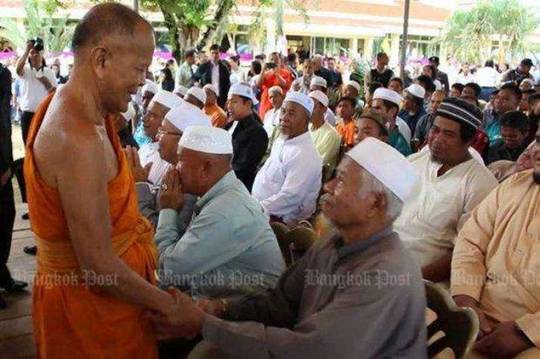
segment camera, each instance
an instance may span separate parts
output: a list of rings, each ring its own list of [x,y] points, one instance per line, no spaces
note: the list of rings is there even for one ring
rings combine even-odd
[[[34,49],[39,52],[43,51],[44,49],[44,44],[42,39],[38,37],[35,38],[30,40],[29,40],[33,45]]]

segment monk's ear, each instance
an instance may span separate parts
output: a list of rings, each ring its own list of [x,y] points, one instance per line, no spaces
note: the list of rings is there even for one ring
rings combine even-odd
[[[111,56],[110,51],[105,47],[99,46],[93,48],[90,53],[90,59],[91,65],[99,79],[103,79],[105,77],[105,73],[106,67]]]

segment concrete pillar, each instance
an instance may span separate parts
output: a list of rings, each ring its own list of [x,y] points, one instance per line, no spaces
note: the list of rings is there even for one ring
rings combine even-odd
[[[357,38],[353,38],[349,40],[349,47],[351,54],[353,57],[357,55],[358,53],[358,40]]]
[[[389,62],[391,67],[395,67],[399,62],[400,50],[400,35],[398,34],[391,34],[391,39],[390,52],[389,56],[390,62]]]
[[[369,37],[365,39],[364,46],[364,59],[369,62],[371,63],[372,58],[373,54],[373,45],[374,41],[373,37]]]

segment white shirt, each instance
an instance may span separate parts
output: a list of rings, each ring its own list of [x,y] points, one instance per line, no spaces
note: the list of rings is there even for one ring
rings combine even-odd
[[[231,71],[230,78],[231,85],[237,83],[241,83],[246,82],[246,73],[241,69],[239,68],[235,71]]]
[[[335,126],[337,121],[337,118],[333,111],[329,108],[328,107],[324,115],[324,120],[332,126],[336,127]]]
[[[473,83],[476,82],[475,76],[471,73],[470,74],[470,71],[468,75],[464,75],[463,73],[458,74],[455,82],[458,83],[465,85],[469,83]]]
[[[24,66],[24,72],[22,76],[20,76],[21,81],[20,94],[20,107],[22,111],[31,112],[35,112],[41,102],[49,93],[49,92],[42,83],[38,80],[37,73],[47,78],[53,87],[57,86],[56,78],[53,71],[49,68],[45,67],[38,72],[28,64]]]
[[[317,152],[311,138],[311,133],[307,132],[292,139],[287,139],[283,136],[276,139],[271,151],[270,156],[258,173],[253,184],[252,195],[260,202],[266,213],[282,218],[285,223],[293,225],[301,220],[309,218],[314,212],[316,208],[316,201],[322,185],[322,160]]]
[[[158,150],[159,146],[158,142],[154,142],[152,143],[148,143],[141,146],[138,152],[140,160],[141,166],[144,167],[151,162],[152,164],[148,177],[148,181],[157,186],[161,185],[163,179],[165,175],[173,166],[169,163],[161,158]]]
[[[213,63],[212,61],[212,85],[213,85],[218,89],[218,93],[220,91],[220,87],[219,86],[220,80],[219,63]]]
[[[405,204],[402,212],[394,224],[394,228],[406,246],[417,259],[422,267],[427,265],[446,255],[451,253],[458,232],[469,217],[472,210],[499,184],[492,173],[483,165],[473,158],[447,171],[444,175],[437,177],[437,173],[442,165],[433,161],[429,151],[414,154],[408,157],[420,179],[420,184],[417,188],[415,193]]]
[[[277,109],[272,108],[265,113],[263,124],[264,128],[266,131],[269,138],[270,138],[272,134],[275,127],[279,126],[280,109],[275,110]]]
[[[495,87],[500,75],[494,68],[490,67],[483,67],[479,69],[478,69],[476,73],[476,82],[479,86],[484,87]]]
[[[405,140],[409,143],[411,142],[411,136],[412,136],[410,128],[406,122],[398,116],[396,119],[396,125],[398,129],[398,130],[403,136]]]

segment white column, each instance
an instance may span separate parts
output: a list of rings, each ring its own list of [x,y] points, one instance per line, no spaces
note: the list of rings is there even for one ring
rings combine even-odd
[[[374,40],[373,37],[368,37],[365,39],[364,46],[364,58],[371,63],[372,58],[373,54],[373,44]]]

